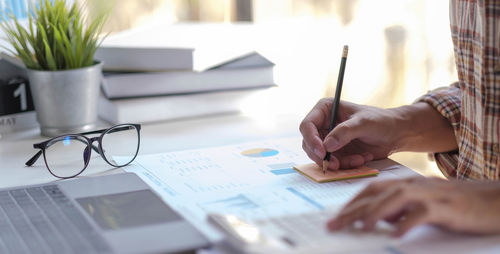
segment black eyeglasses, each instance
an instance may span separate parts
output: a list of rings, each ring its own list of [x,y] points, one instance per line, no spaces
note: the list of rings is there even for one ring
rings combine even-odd
[[[77,134],[68,134],[52,138],[40,143],[34,144],[33,147],[41,150],[25,163],[26,166],[32,166],[39,158],[43,154],[44,159],[46,166],[51,174],[56,177],[65,179],[77,176],[85,170],[90,160],[92,150],[96,151],[109,165],[116,167],[121,167],[130,164],[136,157],[138,153],[140,144],[140,134],[141,124],[120,124],[107,129],[93,131]],[[99,136],[90,138],[84,135],[99,134]],[[96,141],[98,142],[98,146],[92,145]]]

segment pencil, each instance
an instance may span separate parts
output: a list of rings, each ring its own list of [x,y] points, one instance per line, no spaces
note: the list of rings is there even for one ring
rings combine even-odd
[[[348,52],[348,46],[344,44],[343,50],[338,78],[336,88],[334,99],[332,106],[330,122],[329,129],[329,133],[332,131],[336,124],[336,118],[341,95],[342,86],[346,63]],[[330,158],[330,154],[331,153],[327,152],[324,158],[323,163],[323,174],[326,174],[326,171],[328,166],[328,162]]]

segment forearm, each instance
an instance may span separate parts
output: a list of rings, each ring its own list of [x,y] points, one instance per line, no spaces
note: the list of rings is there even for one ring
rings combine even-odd
[[[457,141],[451,123],[431,106],[424,102],[419,102],[414,104],[391,109],[397,119],[397,127],[400,131],[400,136],[397,142],[394,151],[403,151],[426,152],[434,153],[452,151],[457,149]]]

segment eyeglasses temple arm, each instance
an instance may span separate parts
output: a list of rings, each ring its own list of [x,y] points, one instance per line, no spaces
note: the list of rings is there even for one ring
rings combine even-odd
[[[129,130],[131,126],[124,126],[122,127],[118,127],[111,130],[108,132],[110,133],[127,130]],[[101,133],[109,129],[102,129],[100,130],[91,131],[87,132],[80,133],[78,134],[83,135],[96,134]],[[129,124],[140,130],[141,126],[140,124]]]
[[[80,133],[78,134],[83,135],[96,134],[101,133],[107,130],[108,129],[103,129],[99,130],[92,131]]]
[[[42,154],[42,150],[39,151],[31,158],[24,164],[27,166],[32,166],[39,158]]]

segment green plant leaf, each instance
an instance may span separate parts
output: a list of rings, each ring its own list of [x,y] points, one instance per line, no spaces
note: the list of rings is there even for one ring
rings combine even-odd
[[[107,18],[107,14],[103,14],[90,21],[86,15],[83,15],[76,2],[72,4],[70,8],[67,8],[64,0],[40,0],[39,5],[29,5],[28,14],[28,24],[27,28],[23,27],[14,16],[6,11],[1,14],[4,16],[9,16],[12,21],[1,22],[0,27],[6,34],[5,40],[9,42],[14,49],[15,54],[21,59],[28,68],[46,70],[59,70],[79,68],[90,66],[94,64],[94,56],[97,49],[100,45],[105,37],[99,37],[102,31],[103,26]]]

